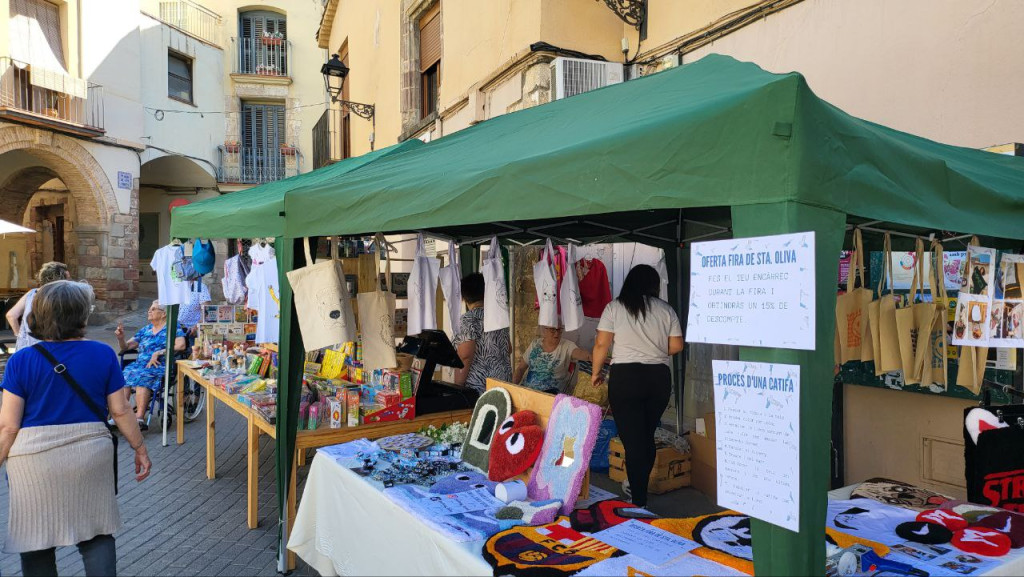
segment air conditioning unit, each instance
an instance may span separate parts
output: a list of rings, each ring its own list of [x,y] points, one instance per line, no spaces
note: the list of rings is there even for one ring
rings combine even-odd
[[[606,86],[623,82],[623,67],[622,63],[616,63],[574,58],[560,57],[553,60],[551,65],[553,100],[565,98]]]

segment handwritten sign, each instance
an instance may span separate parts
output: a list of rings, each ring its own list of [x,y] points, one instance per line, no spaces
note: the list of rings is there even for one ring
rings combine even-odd
[[[718,485],[718,504],[793,531],[799,531],[799,444],[800,428],[799,413],[800,367],[796,365],[713,360]]]
[[[593,534],[594,538],[600,541],[639,557],[655,565],[661,565],[699,547],[697,543],[635,519],[624,522]]]
[[[813,232],[697,243],[691,244],[691,274],[690,309],[688,317],[687,340],[693,342],[815,350],[815,237]]]

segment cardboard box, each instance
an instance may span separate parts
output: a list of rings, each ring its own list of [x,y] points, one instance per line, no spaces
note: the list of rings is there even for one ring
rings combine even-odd
[[[698,435],[690,432],[687,436],[691,449],[691,485],[706,495],[712,500],[717,502],[717,466],[716,443],[714,439]],[[713,427],[708,431],[713,431]]]
[[[347,425],[354,427],[360,425],[360,389],[357,387],[349,387],[345,389],[345,405],[347,409]]]
[[[380,409],[365,415],[363,419],[364,424],[368,424],[401,420],[411,420],[415,418],[415,398],[409,398],[397,404]]]
[[[340,399],[334,398],[332,399],[328,399],[330,414],[329,424],[330,428],[335,429],[340,428],[343,424],[343,415],[345,415],[344,404]]]
[[[707,438],[712,439],[712,440],[716,439],[715,420],[715,416],[714,412],[709,412],[704,415],[705,426]]]
[[[649,478],[648,492],[655,494],[663,494],[679,488],[690,486],[691,482],[691,458],[689,454],[677,451],[674,447],[666,445],[658,445],[656,459]],[[616,437],[611,440],[609,447],[609,476],[612,480],[620,482],[626,478],[625,452],[620,439]]]

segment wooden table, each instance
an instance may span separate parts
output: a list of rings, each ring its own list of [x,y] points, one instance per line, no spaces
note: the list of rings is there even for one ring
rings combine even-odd
[[[188,361],[178,361],[175,404],[177,412],[177,444],[185,442],[183,413],[184,379],[190,378],[207,390],[208,399],[206,410],[206,469],[208,480],[216,477],[215,416],[215,398],[247,419],[247,490],[248,494],[247,513],[247,524],[250,529],[256,528],[258,523],[259,437],[262,433],[276,440],[276,426],[268,422],[257,412],[237,400],[236,395],[229,394],[202,377],[198,371],[190,366]],[[300,430],[297,435],[292,474],[289,485],[288,519],[290,528],[295,516],[297,497],[297,481],[296,472],[299,456],[304,456],[306,450],[347,442],[363,438],[374,439],[400,434],[414,432],[426,426],[462,421],[468,422],[472,414],[472,409],[464,409],[420,416],[414,419],[335,429],[324,427],[313,430]]]

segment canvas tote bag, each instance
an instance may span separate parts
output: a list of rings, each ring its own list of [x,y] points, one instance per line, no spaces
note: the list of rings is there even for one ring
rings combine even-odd
[[[877,376],[890,372],[902,370],[902,363],[900,353],[896,316],[895,294],[891,284],[888,295],[884,293],[884,289],[891,275],[891,238],[887,232],[884,237],[883,272],[880,276],[878,288],[878,300],[871,303],[872,309],[869,320],[870,325],[878,327],[875,354],[875,370]],[[874,321],[877,314],[877,322]]]
[[[458,252],[453,242],[449,242],[448,249],[448,266],[439,269],[439,277],[443,295],[446,302],[450,328],[453,335],[457,335],[460,329],[462,300],[461,293],[461,262],[458,256]]]
[[[425,251],[423,233],[418,233],[416,241],[416,254],[413,260],[408,286],[408,335],[415,336],[426,330],[437,329],[436,306],[436,298],[439,275],[440,261],[432,256],[428,256]]]
[[[353,340],[355,335],[355,325],[347,286],[339,272],[340,264],[335,257],[337,253],[337,240],[331,239],[332,259],[315,263],[311,252],[309,238],[305,237],[303,243],[307,266],[285,273],[293,290],[295,307],[305,350],[312,351]]]
[[[500,248],[497,237],[493,235],[487,257],[483,262],[482,268],[485,284],[484,307],[484,333],[509,328],[510,322],[508,296],[503,264]]]
[[[917,362],[921,368],[921,384],[925,386],[937,385],[945,389],[947,388],[947,316],[948,298],[945,286],[943,247],[940,242],[932,240],[932,273],[930,277],[930,291],[935,305],[927,332],[919,335],[919,339],[927,339],[919,343],[917,351]]]
[[[392,292],[391,259],[390,254],[386,266],[386,278],[387,292],[381,290],[379,283],[375,282],[373,291],[358,294],[357,302],[362,340],[363,362],[364,369],[368,371],[379,369],[393,368],[397,366],[394,335],[395,303],[395,296]],[[378,233],[375,240],[378,249],[374,252],[375,270],[379,275],[381,251],[389,250],[382,234]]]
[[[915,250],[914,273],[909,302],[896,312],[900,343],[900,348],[905,384],[917,384],[921,382],[921,372],[924,363],[919,363],[918,348],[931,350],[923,344],[930,332],[930,327],[934,317],[935,307],[934,303],[922,302],[921,293],[925,283],[923,242],[920,238],[916,240]]]
[[[970,390],[975,394],[980,394],[989,348],[987,347],[975,347],[961,346],[959,350],[958,367],[956,378],[956,384]],[[970,274],[970,264],[969,259],[964,259],[961,271],[961,279]],[[975,236],[969,241],[969,246],[979,246],[979,239]]]
[[[550,238],[542,251],[540,260],[533,265],[534,279],[539,307],[538,322],[539,326],[554,327],[559,327],[558,296],[558,285],[553,263],[555,259],[553,247]]]
[[[837,296],[836,313],[836,325],[839,332],[840,348],[839,363],[843,364],[852,361],[872,360],[874,354],[869,354],[869,358],[865,359],[863,354],[865,347],[864,339],[868,338],[868,307],[872,299],[872,291],[864,286],[865,282],[863,267],[863,243],[860,229],[853,229],[854,254],[848,276],[845,294]],[[860,287],[856,288],[858,276],[860,280]],[[868,346],[867,351],[871,353],[872,349]]]
[[[559,300],[562,318],[562,322],[565,331],[576,331],[583,325],[584,316],[582,306],[582,300],[579,289],[579,282],[575,265],[577,259],[575,245],[569,244],[567,251],[567,262],[562,284],[559,290]]]

